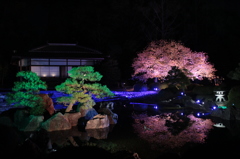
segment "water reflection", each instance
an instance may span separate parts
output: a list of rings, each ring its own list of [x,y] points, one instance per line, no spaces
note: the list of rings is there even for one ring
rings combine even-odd
[[[103,141],[108,144],[105,145],[113,144],[115,147],[124,147],[129,150],[134,149],[139,153],[144,150],[137,149],[139,145],[149,143],[149,148],[161,152],[167,150],[182,147],[188,143],[205,144],[208,142],[222,141],[223,139],[228,140],[236,137],[239,138],[240,126],[240,122],[225,121],[217,119],[209,118],[209,114],[205,112],[195,111],[188,111],[181,108],[179,109],[164,109],[160,106],[155,104],[137,103],[129,103],[126,105],[116,104],[115,102],[113,112],[119,115],[119,120],[116,125],[110,125],[110,127],[99,129],[82,130],[80,131],[78,127],[74,127],[70,130],[51,132],[49,133],[53,144],[54,143],[61,147],[68,145],[78,146],[85,143],[97,143]],[[212,126],[217,122],[221,122],[227,127],[224,129],[219,129]],[[135,136],[130,138],[129,136],[133,136],[134,134]],[[132,116],[129,119],[128,116]],[[129,127],[125,125],[131,125]],[[133,118],[133,123],[131,120]],[[143,141],[145,142],[138,142]]]
[[[80,146],[79,144],[88,142],[92,138],[100,140],[101,139],[107,139],[108,137],[108,135],[112,130],[114,126],[115,125],[110,125],[109,127],[98,129],[87,129],[84,131],[80,131],[78,127],[77,126],[73,127],[69,130],[57,131],[49,132],[49,136],[53,144],[57,145],[58,147],[73,146]]]

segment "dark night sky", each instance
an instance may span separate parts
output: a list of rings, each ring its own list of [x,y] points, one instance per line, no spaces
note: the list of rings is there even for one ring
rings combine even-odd
[[[240,4],[239,0],[180,0],[168,0],[164,12],[166,16],[163,23],[166,27],[164,32],[159,31],[162,23],[158,19],[159,14],[155,14],[153,10],[156,6],[153,0],[87,0],[51,1],[5,0],[1,0],[1,15],[0,34],[2,41],[2,51],[1,56],[6,55],[10,56],[15,49],[18,52],[23,52],[50,42],[78,43],[80,45],[93,48],[113,57],[118,59],[120,67],[127,77],[131,72],[131,63],[137,52],[142,50],[150,41],[164,38],[178,40],[182,41],[185,45],[195,51],[202,51],[208,53],[210,60],[218,71],[219,75],[224,76],[231,70],[235,68],[240,60],[239,54],[240,16],[239,8]],[[157,0],[159,6],[162,1]]]

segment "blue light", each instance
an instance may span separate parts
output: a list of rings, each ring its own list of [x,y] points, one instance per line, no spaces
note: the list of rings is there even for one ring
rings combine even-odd
[[[154,106],[154,109],[158,109],[158,106]]]
[[[200,103],[200,100],[197,100],[196,103]]]
[[[181,95],[184,95],[183,91],[182,93],[181,91]]]
[[[197,116],[200,116],[200,113],[197,113]]]
[[[154,88],[155,91],[159,90],[157,89],[159,88]]]
[[[123,91],[125,92],[121,91],[111,91],[117,96],[123,96],[130,99],[131,98],[136,98],[148,95],[156,94],[158,92],[156,91],[152,91],[138,92],[128,91],[130,92]]]
[[[215,106],[213,106],[212,109],[215,110],[218,108]]]

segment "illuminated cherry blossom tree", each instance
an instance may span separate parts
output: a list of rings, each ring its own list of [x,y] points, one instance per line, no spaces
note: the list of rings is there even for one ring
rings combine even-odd
[[[213,65],[208,61],[208,57],[207,53],[203,52],[194,52],[189,48],[185,47],[182,43],[173,41],[160,40],[158,41],[154,41],[149,44],[146,49],[139,53],[133,62],[132,67],[134,68],[134,72],[133,77],[142,81],[146,81],[148,79],[157,78],[162,81],[167,75],[169,70],[174,66],[175,66],[182,70],[187,70],[190,72],[186,74],[190,79],[200,79],[200,80],[204,77],[210,79],[214,79],[216,70]]]

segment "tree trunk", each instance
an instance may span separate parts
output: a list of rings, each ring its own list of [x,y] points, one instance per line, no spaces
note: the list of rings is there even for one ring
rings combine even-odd
[[[70,103],[66,109],[65,112],[70,112],[72,110],[73,104],[74,103]]]

